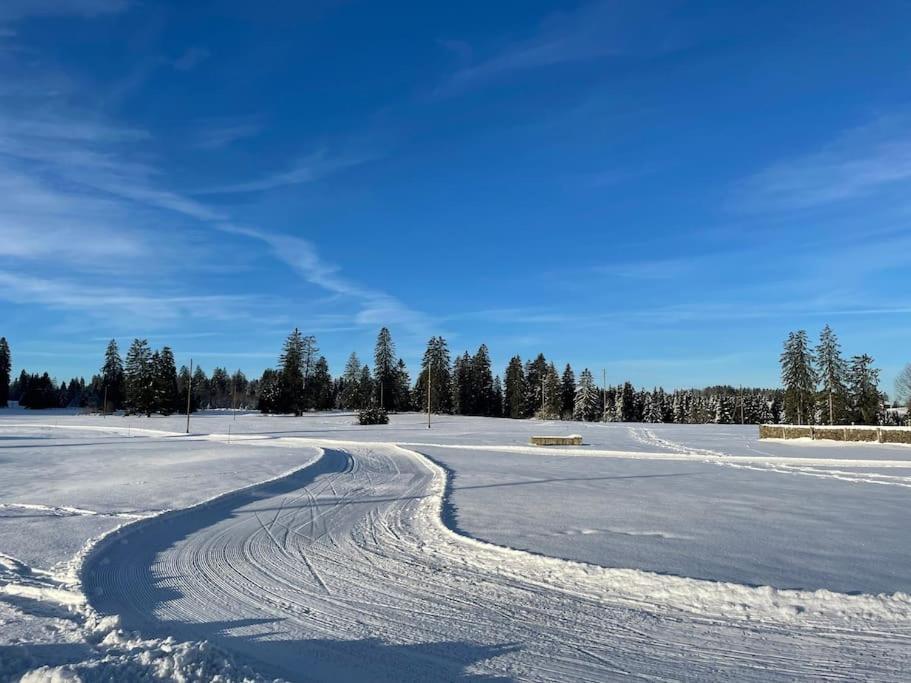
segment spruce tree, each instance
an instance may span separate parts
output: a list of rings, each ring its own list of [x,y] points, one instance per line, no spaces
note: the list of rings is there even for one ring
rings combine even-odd
[[[374,353],[374,378],[379,396],[378,403],[381,408],[386,409],[388,403],[392,398],[396,380],[396,362],[395,347],[388,328],[384,327],[379,331]]]
[[[580,374],[574,399],[573,419],[583,421],[592,421],[596,419],[599,405],[599,393],[590,370],[586,367]]]
[[[126,404],[127,412],[131,414],[144,414],[150,417],[154,407],[154,378],[152,360],[152,353],[147,340],[143,339],[134,339],[127,353],[124,372],[126,391]]]
[[[882,399],[878,388],[879,376],[879,370],[873,367],[873,358],[866,354],[852,357],[848,374],[848,388],[852,418],[855,423],[870,425],[877,424],[880,418]]]
[[[324,356],[320,356],[314,363],[311,377],[309,382],[307,391],[311,407],[317,410],[327,410],[331,408],[333,404],[332,385],[332,380],[327,360]]]
[[[814,362],[813,354],[808,345],[807,333],[803,330],[790,333],[784,345],[784,350],[780,357],[782,383],[785,389],[785,403],[784,407],[786,420],[790,423],[809,424],[813,423],[816,391],[816,378],[813,366]]]
[[[504,414],[510,418],[519,418],[524,417],[526,386],[525,375],[521,358],[517,355],[510,360],[505,374]]]
[[[563,372],[561,380],[561,406],[560,411],[562,419],[571,419],[573,412],[575,400],[576,382],[574,373],[569,363],[567,363]]]
[[[402,412],[407,411],[411,409],[410,377],[404,360],[400,358],[397,363],[395,372],[394,397],[394,410]]]
[[[304,409],[304,376],[303,372],[304,352],[304,341],[299,329],[295,328],[285,341],[279,361],[280,371],[280,393],[279,406],[280,412],[291,413],[300,416]]]
[[[177,383],[177,372],[173,353],[169,346],[164,346],[161,351],[153,354],[154,390],[154,410],[164,415],[169,415],[178,411],[179,393]]]
[[[472,396],[474,402],[472,414],[484,416],[490,416],[495,413],[494,406],[495,398],[493,377],[488,349],[485,344],[481,344],[476,353],[470,360],[470,380]]]
[[[504,395],[502,383],[499,375],[494,377],[494,403],[492,417],[503,417],[504,405]]]
[[[561,415],[563,399],[560,377],[553,363],[548,364],[544,379],[544,408],[541,415],[542,419],[560,419]]]
[[[450,354],[446,340],[442,337],[432,337],[428,342],[421,364],[421,370],[415,383],[413,395],[417,410],[427,410],[427,376],[430,371],[431,410],[434,413],[447,413],[452,412],[452,395],[450,390],[452,379]]]
[[[466,350],[462,356],[458,356],[453,365],[450,390],[452,398],[452,407],[454,414],[465,415],[474,414],[474,394],[472,386],[471,367],[471,358]]]
[[[116,340],[111,339],[106,349],[101,373],[102,385],[100,398],[103,402],[106,389],[108,403],[104,408],[104,412],[114,412],[122,407],[125,395],[125,386],[124,369]]]
[[[538,354],[534,361],[527,363],[525,369],[525,399],[524,416],[529,417],[536,414],[541,410],[543,405],[542,400],[543,382],[547,372],[547,362],[544,354]]]
[[[819,344],[816,348],[816,355],[819,371],[819,378],[822,386],[819,397],[820,411],[830,425],[842,423],[845,417],[847,400],[845,384],[847,366],[841,355],[840,347],[837,337],[827,324],[820,334]]]
[[[361,363],[356,353],[352,352],[346,363],[342,379],[341,408],[349,410],[358,410],[364,407],[361,403]]]
[[[896,395],[896,399],[898,403],[907,405],[909,417],[911,419],[911,364],[907,364],[899,374],[895,382]]]
[[[0,408],[4,408],[8,406],[10,391],[10,378],[12,365],[10,348],[5,337],[0,337]]]
[[[358,391],[359,395],[358,400],[362,410],[374,404],[376,400],[377,394],[375,387],[375,383],[369,368],[366,364],[362,367],[358,383],[359,390]]]

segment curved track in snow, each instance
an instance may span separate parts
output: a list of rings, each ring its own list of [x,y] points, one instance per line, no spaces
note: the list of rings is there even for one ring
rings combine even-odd
[[[355,445],[328,451],[310,468],[184,514],[144,523],[90,557],[81,574],[90,603],[101,613],[120,614],[125,627],[147,634],[209,640],[245,658],[261,672],[293,680],[611,680],[619,678],[668,679],[792,680],[798,678],[902,680],[911,672],[911,624],[907,599],[781,592],[582,565],[492,546],[455,535],[443,526],[439,514],[445,484],[442,471],[419,455],[395,446]]]

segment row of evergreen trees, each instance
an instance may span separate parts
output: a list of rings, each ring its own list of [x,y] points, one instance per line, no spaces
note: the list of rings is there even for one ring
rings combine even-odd
[[[380,408],[387,411],[428,410],[437,413],[499,417],[621,422],[724,423],[884,423],[884,396],[878,391],[878,374],[869,355],[843,360],[836,335],[826,326],[816,347],[811,350],[804,330],[790,334],[781,357],[783,389],[736,389],[728,385],[688,391],[638,390],[628,382],[617,386],[599,386],[588,368],[577,377],[568,363],[561,372],[542,354],[524,363],[518,355],[510,359],[502,380],[493,372],[488,348],[482,344],[473,355],[466,351],[453,360],[444,337],[430,338],[414,385],[387,328],[381,328],[374,350],[372,368],[352,352],[340,377],[332,378],[326,358],[320,354],[316,339],[295,329],[285,341],[275,369],[266,369],[260,379],[249,380],[239,369],[231,375],[225,368],[216,368],[209,377],[201,367],[177,369],[171,348],[152,349],[146,339],[135,339],[122,360],[116,341],[109,342],[101,370],[88,384],[78,377],[57,386],[47,374],[33,375],[23,371],[10,386],[11,355],[6,340],[0,337],[0,407],[10,398],[28,408],[83,407],[110,412],[121,410],[134,414],[170,414],[185,410],[189,400],[190,409],[215,408],[257,409],[267,413],[300,414],[310,410]]]
[[[839,340],[827,324],[821,332],[817,345],[812,349],[806,331],[800,330],[789,334],[780,358],[782,383],[784,388],[784,419],[789,424],[881,424],[886,421],[886,397],[879,389],[879,370],[873,367],[874,359],[866,354],[852,356],[849,361],[843,358]]]

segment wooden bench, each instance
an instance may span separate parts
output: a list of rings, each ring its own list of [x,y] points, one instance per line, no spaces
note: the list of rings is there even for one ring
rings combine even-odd
[[[554,446],[558,445],[569,446],[579,446],[583,444],[581,435],[569,435],[567,436],[530,436],[530,442],[532,445],[547,446]]]

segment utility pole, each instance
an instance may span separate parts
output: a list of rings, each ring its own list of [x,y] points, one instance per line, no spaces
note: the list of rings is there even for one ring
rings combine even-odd
[[[606,370],[604,367],[602,370],[602,419],[604,419],[604,412],[606,412],[607,405],[606,400]]]
[[[105,383],[104,392],[104,397],[103,402],[102,413],[103,417],[106,417],[108,389],[107,385]]]
[[[232,405],[233,419],[236,420],[236,412],[237,408],[236,397],[236,379],[232,379]]]
[[[189,434],[190,430],[190,414],[192,390],[193,366],[193,361],[191,357],[190,362],[190,366],[188,378],[187,395],[186,420],[186,433]]]
[[[427,382],[427,405],[428,421],[427,426],[429,430],[431,427],[431,395],[432,385],[431,381],[433,366],[433,358],[431,357],[428,367]]]

